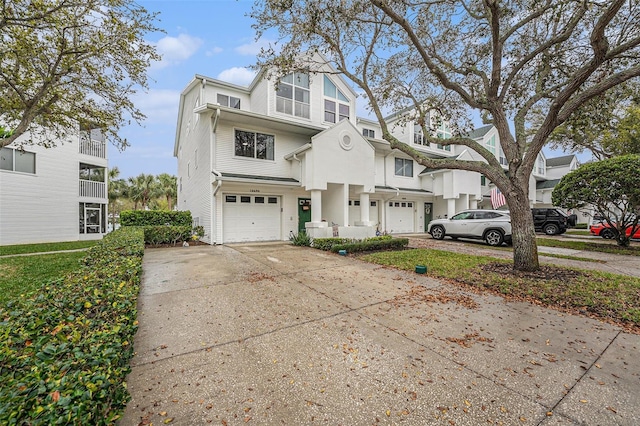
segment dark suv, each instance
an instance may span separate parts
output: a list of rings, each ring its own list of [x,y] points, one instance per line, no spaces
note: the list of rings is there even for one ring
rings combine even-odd
[[[550,235],[562,234],[567,230],[570,225],[571,219],[568,215],[558,208],[533,208],[532,211],[535,230]]]

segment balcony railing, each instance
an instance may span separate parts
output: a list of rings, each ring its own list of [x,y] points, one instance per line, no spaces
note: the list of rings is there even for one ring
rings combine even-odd
[[[102,198],[106,198],[106,184],[103,182],[85,180],[79,179],[79,196],[83,197]]]
[[[106,158],[106,144],[104,141],[90,140],[81,138],[79,142],[79,153],[96,157],[102,158]]]

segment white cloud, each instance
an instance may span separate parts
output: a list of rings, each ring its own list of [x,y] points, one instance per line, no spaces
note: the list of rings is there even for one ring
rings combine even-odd
[[[259,39],[259,40],[249,43],[241,45],[235,48],[236,53],[242,55],[251,56],[255,56],[260,53],[260,49],[263,47],[267,48],[271,44],[275,43],[275,41],[268,39]]]
[[[180,98],[180,91],[175,90],[158,89],[151,90],[147,93],[141,93],[135,96],[133,100],[135,104],[147,117],[144,123],[146,125],[153,123],[174,123],[177,119],[178,106]]]
[[[238,85],[244,86],[248,86],[252,82],[256,75],[255,71],[242,67],[235,67],[225,70],[218,74],[217,79],[228,82]]]
[[[176,37],[166,36],[155,43],[158,53],[162,56],[162,60],[154,64],[154,68],[162,68],[180,63],[190,57],[199,49],[203,42],[200,38],[190,36],[186,34],[181,34]]]
[[[223,52],[223,49],[220,47],[214,46],[216,47],[214,47],[210,49],[206,52],[206,56],[208,56],[209,57]]]

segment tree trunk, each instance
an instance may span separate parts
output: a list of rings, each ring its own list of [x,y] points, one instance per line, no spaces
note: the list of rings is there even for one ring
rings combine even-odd
[[[520,271],[534,271],[539,269],[538,253],[532,213],[528,203],[528,199],[525,195],[525,199],[520,202],[513,202],[509,205],[511,214],[513,249],[513,255],[514,269]]]

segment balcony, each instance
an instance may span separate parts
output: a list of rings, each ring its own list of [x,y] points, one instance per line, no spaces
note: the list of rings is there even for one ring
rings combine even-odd
[[[80,138],[79,145],[79,153],[96,157],[106,159],[106,143],[103,141],[84,139],[86,138]]]
[[[103,182],[94,181],[79,179],[79,197],[103,198],[103,199],[107,197],[106,192],[106,184]]]

